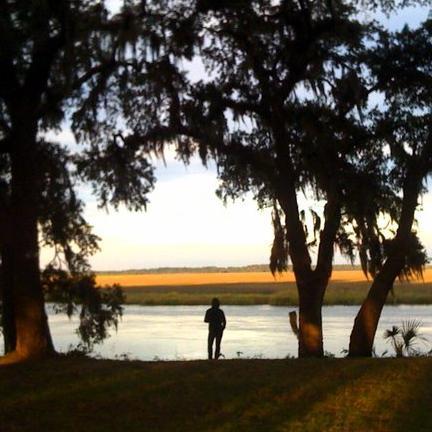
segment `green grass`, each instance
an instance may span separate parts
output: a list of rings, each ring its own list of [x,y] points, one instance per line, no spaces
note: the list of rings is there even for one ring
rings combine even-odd
[[[398,359],[385,359],[265,360],[225,360],[217,362],[198,361],[190,362],[127,362],[66,358],[0,368],[0,428],[1,432],[52,431],[128,431],[222,432],[255,431],[370,431],[419,432],[432,430],[432,361],[428,358]]]
[[[257,305],[261,304],[280,305],[298,305],[297,291],[294,283],[286,283],[251,283],[229,284],[218,284],[187,286],[162,286],[128,287],[124,289],[126,294],[126,302],[130,304],[155,305],[195,305],[208,304],[213,297],[218,297],[224,305]],[[370,286],[369,282],[365,281],[357,282],[340,282],[336,281],[330,283],[326,293],[324,303],[328,305],[354,305],[361,304],[365,297]],[[432,284],[419,282],[403,283],[395,284],[394,295],[389,295],[388,304],[432,304]]]

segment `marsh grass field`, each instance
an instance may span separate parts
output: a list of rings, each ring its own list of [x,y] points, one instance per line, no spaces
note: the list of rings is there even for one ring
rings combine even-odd
[[[102,273],[97,275],[97,281],[99,285],[118,283],[124,288],[127,304],[156,305],[196,305],[207,304],[217,295],[223,304],[232,305],[259,305],[264,304],[285,306],[298,304],[298,297],[293,274],[289,272],[273,277],[270,272],[258,271],[251,272],[214,272],[148,273]],[[361,270],[335,270],[325,296],[324,305],[354,305],[361,304],[366,295],[371,283],[365,277]],[[388,304],[432,304],[432,268],[427,268],[423,275],[423,280],[401,281],[396,281],[393,292],[389,297]]]

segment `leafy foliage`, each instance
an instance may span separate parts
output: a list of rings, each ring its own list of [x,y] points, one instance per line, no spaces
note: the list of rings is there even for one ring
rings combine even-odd
[[[137,210],[146,206],[148,202],[147,195],[153,188],[155,181],[154,168],[148,155],[162,157],[166,142],[176,141],[181,145],[181,140],[169,127],[174,117],[178,115],[178,88],[182,83],[184,77],[174,65],[175,59],[191,57],[187,26],[188,6],[177,1],[174,8],[172,1],[154,2],[125,2],[119,14],[110,20],[108,33],[104,31],[97,41],[97,47],[90,47],[90,52],[101,51],[99,65],[89,70],[104,69],[103,73],[92,76],[79,91],[72,93],[71,104],[76,108],[71,111],[72,128],[79,142],[88,144],[87,148],[75,158],[80,178],[92,184],[94,192],[103,206],[111,203],[115,208],[124,203],[130,209]],[[188,144],[184,145],[183,159],[187,160]],[[106,52],[105,45],[112,51]]]
[[[88,257],[97,250],[97,238],[82,215],[83,204],[74,190],[79,179],[91,181],[102,205],[112,204],[117,207],[122,203],[137,210],[147,204],[147,195],[154,183],[153,168],[143,148],[128,146],[118,140],[122,130],[129,128],[120,114],[127,111],[126,100],[118,97],[126,89],[134,77],[141,86],[140,95],[155,110],[159,103],[156,67],[163,37],[159,22],[154,20],[153,12],[142,5],[126,3],[118,15],[111,16],[105,6],[105,2],[60,0],[55,2],[43,0],[39,1],[5,1],[0,4],[0,65],[2,72],[0,83],[0,206],[2,218],[9,213],[11,202],[13,179],[17,172],[21,174],[32,203],[36,203],[34,223],[39,223],[42,244],[54,247],[55,256],[49,271],[63,272],[63,268],[69,269],[72,280],[66,284],[66,276],[57,277],[58,286],[55,290],[57,297],[61,286],[72,291],[63,295],[82,300],[80,333],[88,344],[105,337],[108,325],[117,325],[121,296],[117,289],[105,295],[95,289],[94,282],[89,275]],[[46,132],[55,132],[70,123],[78,144],[63,148],[47,139]],[[38,276],[33,270],[33,286],[27,286],[29,291],[39,291]],[[21,310],[21,305],[8,304],[7,308]],[[26,142],[19,139],[21,131],[26,131]],[[24,252],[37,257],[38,249]],[[148,99],[144,85],[154,93]],[[28,169],[28,158],[34,159],[32,169]],[[149,116],[148,122],[142,122],[143,128],[155,119]],[[3,248],[6,244],[3,231],[0,240]],[[50,290],[54,290],[55,277],[49,284]],[[27,166],[17,155],[26,156]],[[14,225],[14,220],[10,220],[2,227]],[[129,99],[129,109],[134,105]],[[141,62],[136,61],[138,52]]]
[[[80,322],[77,333],[88,351],[91,351],[94,345],[100,343],[108,337],[110,327],[117,329],[118,323],[123,311],[122,304],[125,298],[120,286],[116,284],[110,287],[97,287],[94,273],[73,274],[49,266],[42,272],[42,280],[44,292],[48,301],[54,302],[55,313],[66,313],[69,318],[77,312]]]
[[[57,130],[67,124],[71,125],[79,146],[68,149],[68,169],[77,169],[80,178],[91,182],[102,205],[123,203],[136,210],[147,204],[147,196],[155,181],[152,165],[147,156],[149,151],[158,152],[157,145],[147,133],[156,124],[159,117],[164,118],[169,105],[165,88],[172,70],[163,47],[167,31],[174,37],[180,32],[173,24],[175,17],[170,16],[171,28],[163,18],[164,2],[148,2],[146,7],[138,2],[127,2],[117,15],[111,17],[103,2],[61,0],[57,2],[7,2],[2,5],[0,24],[3,45],[9,48],[2,53],[1,61],[7,66],[0,91],[0,151],[8,153],[14,144],[13,133],[18,114],[12,103],[14,95],[19,99],[32,101],[28,105],[32,121],[38,120],[38,133]],[[123,139],[123,132],[135,128],[148,135],[140,143],[132,136]],[[45,155],[53,150],[52,144],[39,140],[40,151]],[[142,114],[137,123],[134,114],[139,110]]]
[[[342,251],[352,258],[357,248],[364,273],[375,277],[389,256],[400,255],[399,278],[421,277],[423,266],[428,262],[425,250],[417,236],[413,215],[416,208],[418,198],[425,190],[424,182],[432,167],[431,160],[432,153],[431,142],[431,59],[430,55],[432,44],[431,21],[427,20],[419,29],[413,30],[406,28],[397,33],[380,32],[377,44],[367,49],[366,63],[370,71],[371,83],[373,88],[384,96],[385,102],[371,112],[373,124],[373,138],[382,155],[382,161],[376,166],[381,167],[378,177],[372,165],[363,171],[366,177],[363,190],[368,190],[367,195],[358,188],[357,193],[361,197],[350,211],[354,217],[345,217],[342,222],[346,227],[339,235],[343,243]],[[378,222],[386,219],[386,224]]]
[[[98,249],[99,238],[91,232],[91,227],[83,217],[83,202],[77,197],[71,167],[72,162],[68,150],[53,143],[41,142],[38,162],[41,185],[40,210],[39,224],[42,236],[43,245],[53,247],[55,252],[53,263],[60,267],[64,264],[74,273],[88,271],[89,266],[87,262],[88,257],[94,254]]]
[[[364,106],[365,89],[352,57],[347,55],[347,46],[354,52],[362,47],[363,28],[352,16],[354,9],[339,1],[333,9],[320,1],[308,9],[295,2],[249,2],[218,7],[212,3],[200,2],[198,6],[199,16],[198,26],[202,35],[201,57],[208,72],[208,78],[193,85],[190,97],[194,102],[185,106],[184,111],[190,118],[188,125],[194,138],[206,144],[216,154],[221,182],[219,196],[226,198],[235,198],[252,191],[260,206],[273,206],[277,201],[279,208],[274,210],[275,239],[271,256],[272,271],[286,267],[291,232],[284,227],[286,221],[279,216],[280,210],[288,220],[301,223],[308,247],[317,246],[325,222],[315,209],[310,210],[312,228],[310,238],[306,219],[295,205],[288,209],[286,195],[289,188],[311,195],[316,199],[328,199],[330,195],[348,196],[340,179],[353,170],[356,155],[369,137],[351,108]],[[195,129],[197,112],[201,113],[200,132]],[[211,137],[207,142],[202,135]]]
[[[412,356],[417,355],[420,353],[416,347],[418,342],[427,340],[418,332],[422,324],[419,320],[408,320],[402,322],[402,327],[395,326],[385,331],[384,336],[391,344],[397,357]]]
[[[282,214],[276,203],[275,204],[273,210],[272,218],[274,233],[274,237],[273,244],[271,249],[270,262],[270,269],[273,275],[277,272],[282,273],[288,269],[288,251],[287,238],[285,230],[281,221]]]

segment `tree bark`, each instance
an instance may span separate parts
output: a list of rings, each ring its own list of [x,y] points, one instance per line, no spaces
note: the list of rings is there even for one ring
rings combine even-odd
[[[15,350],[16,342],[16,335],[14,314],[13,291],[13,276],[12,259],[10,247],[11,240],[10,209],[10,198],[6,190],[1,198],[0,223],[0,255],[1,259],[0,278],[0,297],[2,304],[2,312],[1,321],[4,343],[4,353],[6,354]]]
[[[23,125],[14,135],[14,148],[11,154],[12,175],[11,184],[11,235],[13,240],[10,244],[10,256],[12,269],[13,295],[13,312],[15,320],[16,338],[15,355],[21,358],[39,357],[54,351],[44,306],[44,300],[40,278],[38,232],[38,212],[40,192],[37,171],[36,124],[27,127]]]
[[[306,285],[298,285],[299,301],[299,334],[298,338],[299,342],[299,357],[323,357],[324,353],[323,346],[322,317],[322,307],[324,294],[327,284],[310,284]]]
[[[367,296],[362,305],[355,319],[353,328],[350,336],[349,353],[349,357],[372,357],[373,345],[376,332],[380,317],[388,295],[393,285],[396,275],[392,278],[389,273],[389,280],[377,276],[372,284]]]
[[[2,265],[1,266],[1,281],[0,286],[2,305],[2,327],[4,342],[4,353],[6,354],[15,350],[16,344],[16,335],[14,313],[13,290],[13,276],[11,255],[5,243],[2,243],[1,254]]]

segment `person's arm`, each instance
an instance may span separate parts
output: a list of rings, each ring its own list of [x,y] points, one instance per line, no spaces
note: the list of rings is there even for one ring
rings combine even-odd
[[[222,329],[224,330],[226,326],[226,318],[224,313],[221,309],[222,315]]]
[[[205,314],[204,321],[204,322],[208,323],[210,321],[209,316],[209,310],[207,310]]]

